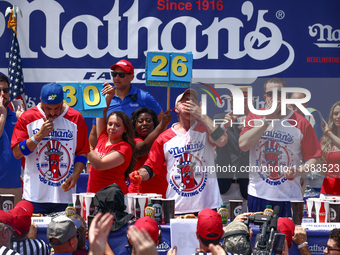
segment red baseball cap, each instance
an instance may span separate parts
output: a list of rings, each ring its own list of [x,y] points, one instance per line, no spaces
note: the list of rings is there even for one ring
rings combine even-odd
[[[224,232],[223,230],[223,226],[221,216],[215,211],[211,209],[206,208],[201,211],[198,215],[197,227],[197,231],[200,237],[210,240],[215,240],[221,237]]]
[[[19,235],[28,232],[31,224],[31,217],[34,210],[33,206],[30,202],[25,200],[21,200],[10,212],[13,217],[14,223],[14,227],[17,231]]]
[[[9,225],[15,229],[16,229],[14,225],[14,220],[12,214],[9,212],[5,212],[7,211],[0,210],[0,222],[1,222],[5,224]]]
[[[291,220],[287,218],[279,218],[277,222],[277,229],[281,231],[280,232],[286,235],[286,239],[288,244],[288,247],[291,248],[292,244],[292,238],[294,234],[295,226],[295,225],[292,220]]]
[[[129,61],[123,59],[119,61],[116,64],[112,65],[110,69],[113,70],[117,67],[123,68],[122,69],[126,72],[130,72],[128,73],[134,74],[134,69],[132,65]]]
[[[135,222],[134,227],[136,227],[140,230],[145,229],[146,231],[155,242],[158,240],[159,234],[159,228],[157,223],[155,220],[148,216],[146,216],[141,218],[140,218]]]

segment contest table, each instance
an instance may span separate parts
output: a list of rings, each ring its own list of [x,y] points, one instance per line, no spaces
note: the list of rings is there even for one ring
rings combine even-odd
[[[329,234],[330,230],[308,230],[307,228],[307,233],[309,245],[310,250],[313,255],[322,254],[328,239]],[[125,226],[120,229],[116,231],[110,233],[108,240],[110,246],[115,254],[118,255],[130,254],[128,250],[124,247],[127,245],[127,241],[126,232],[127,226]],[[165,255],[171,246],[170,233],[170,225],[161,225],[162,233],[162,241],[158,247],[159,254]],[[77,184],[77,193],[81,193],[86,192],[88,179],[88,173],[82,173],[79,177]],[[38,238],[42,239],[46,241],[46,227],[38,227]],[[259,226],[252,226],[253,231],[252,244],[255,245],[255,238],[259,231]],[[293,242],[293,246],[290,250],[290,254],[300,254],[297,247]]]
[[[309,247],[312,255],[322,254],[328,239],[329,234],[330,230],[308,230],[307,228],[307,232]],[[115,255],[129,255],[131,251],[124,247],[127,243],[127,237],[126,235],[127,225],[116,231],[111,231],[109,235],[108,242]],[[158,252],[162,255],[166,255],[167,251],[171,248],[170,231],[170,225],[169,224],[165,225],[161,225],[162,235],[162,241],[158,247]],[[38,226],[37,238],[43,240],[48,243],[46,236],[46,227]],[[253,231],[252,244],[254,245],[256,236],[259,232],[259,226],[252,226]],[[295,254],[300,254],[297,247],[293,242],[293,245],[289,252],[294,255]]]

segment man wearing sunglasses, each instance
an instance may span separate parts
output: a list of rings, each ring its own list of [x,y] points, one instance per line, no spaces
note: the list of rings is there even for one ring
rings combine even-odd
[[[280,217],[291,217],[291,206],[290,201],[295,200],[302,200],[300,176],[306,173],[315,167],[322,155],[321,148],[315,133],[309,122],[302,116],[287,107],[285,116],[281,111],[281,89],[286,86],[284,81],[279,78],[271,78],[265,82],[264,89],[265,93],[264,97],[266,105],[262,110],[275,109],[272,114],[264,115],[257,115],[250,112],[247,116],[244,127],[240,135],[239,142],[240,150],[250,152],[249,163],[251,170],[249,174],[248,197],[248,212],[264,211],[267,205],[280,206]],[[277,94],[277,103],[274,105],[275,100],[274,95]],[[305,163],[301,165],[303,159]]]
[[[324,254],[336,254],[340,255],[340,229],[338,228],[334,229],[330,232],[329,238],[327,242],[326,248],[324,250]]]
[[[16,113],[10,110],[8,106],[10,102],[10,89],[9,87],[8,78],[0,73],[0,149],[1,153],[0,154],[0,194],[14,194],[15,198],[14,203],[18,203],[21,199],[22,195],[22,187],[20,179],[21,169],[21,159],[16,159],[13,155],[10,143],[14,128],[17,121]]]
[[[109,83],[105,83],[103,91],[104,94],[108,94],[111,96],[106,100],[110,100],[110,104],[108,108],[107,115],[108,116],[115,111],[122,111],[130,117],[133,112],[138,109],[142,107],[146,107],[153,110],[157,115],[159,121],[161,121],[163,114],[162,108],[152,95],[145,91],[141,89],[137,88],[131,84],[134,78],[134,69],[132,65],[129,61],[123,59],[119,61],[115,64],[111,66],[111,74],[114,84],[113,88]],[[95,124],[95,120],[94,118],[91,132],[89,137],[91,145],[94,148],[96,144],[96,137],[97,139]]]

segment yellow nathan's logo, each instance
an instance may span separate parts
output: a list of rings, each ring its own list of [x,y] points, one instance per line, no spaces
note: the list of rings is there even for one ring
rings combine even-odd
[[[57,96],[55,93],[54,95],[50,95],[48,98],[48,100],[54,100]]]

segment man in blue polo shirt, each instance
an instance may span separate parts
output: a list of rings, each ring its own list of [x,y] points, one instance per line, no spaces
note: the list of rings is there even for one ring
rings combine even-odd
[[[10,96],[10,90],[8,80],[8,78],[0,73],[0,152],[0,194],[14,194],[15,198],[14,203],[18,203],[22,197],[22,187],[20,179],[21,169],[21,159],[15,159],[11,150],[11,138],[13,133],[14,127],[17,121],[16,113],[12,111],[8,108]]]
[[[109,90],[109,92],[113,97],[110,104],[108,109],[107,116],[109,116],[112,112],[117,111],[122,111],[129,116],[137,109],[142,107],[146,107],[151,109],[155,112],[160,122],[163,116],[163,112],[161,107],[157,101],[147,92],[135,87],[131,83],[134,78],[134,69],[132,65],[129,61],[123,59],[119,61],[115,64],[111,66],[113,81],[114,85],[114,89]],[[91,132],[89,137],[90,143],[93,148],[95,147],[97,141],[97,137],[95,125],[95,120],[94,118]],[[111,86],[110,84],[106,83],[105,86]]]

